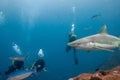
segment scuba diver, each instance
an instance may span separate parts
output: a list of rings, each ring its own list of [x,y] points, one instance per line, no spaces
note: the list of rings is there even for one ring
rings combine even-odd
[[[74,24],[72,24],[71,33],[70,31],[68,38],[69,36],[68,40],[69,38],[69,42],[71,42],[77,39],[77,36],[74,32],[74,28],[75,30]],[[69,52],[70,51],[72,47],[71,46],[67,46],[66,48],[66,52]],[[73,50],[75,54],[76,52],[75,48],[74,47]]]
[[[5,75],[7,75],[17,70],[19,70],[23,68],[24,68],[24,59],[26,58],[22,57],[10,57],[10,60],[12,60],[12,63],[8,70],[5,72]]]
[[[71,31],[71,33],[70,31],[68,38],[69,36],[68,40],[69,38],[69,42],[75,41],[77,39],[77,35],[74,33],[75,27],[75,26],[76,25],[72,24]],[[67,54],[72,48],[73,50],[74,58],[75,64],[78,64],[78,60],[76,54],[76,49],[72,47],[67,45],[66,50]]]
[[[45,62],[43,58],[44,58],[44,54],[42,49],[40,49],[38,53],[38,55],[40,58],[33,63],[32,68],[33,70],[35,67],[37,72],[44,70],[42,71],[46,71],[45,66]]]
[[[45,64],[44,60],[45,59],[41,58],[37,60],[36,60],[32,66],[32,69],[36,68],[36,70],[37,72],[43,70],[44,70]]]

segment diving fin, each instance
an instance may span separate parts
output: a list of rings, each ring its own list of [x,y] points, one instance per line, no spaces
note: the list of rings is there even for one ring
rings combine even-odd
[[[79,64],[76,52],[76,50],[74,48],[73,56],[75,64],[78,65]]]

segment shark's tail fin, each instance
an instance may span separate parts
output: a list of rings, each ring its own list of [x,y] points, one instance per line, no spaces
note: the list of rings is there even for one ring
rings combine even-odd
[[[102,34],[103,33],[107,33],[107,29],[106,31],[107,27],[106,25],[103,25],[99,33]]]

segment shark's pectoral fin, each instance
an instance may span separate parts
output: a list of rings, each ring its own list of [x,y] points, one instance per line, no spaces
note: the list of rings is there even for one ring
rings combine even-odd
[[[111,52],[115,52],[113,50],[104,48],[99,47],[95,47],[96,49],[103,50]]]

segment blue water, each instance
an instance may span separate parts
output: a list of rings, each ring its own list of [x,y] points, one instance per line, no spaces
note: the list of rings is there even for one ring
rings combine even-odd
[[[119,32],[120,20],[120,9],[119,11],[120,4],[119,6],[120,1],[118,0],[0,0],[0,11],[2,11],[2,19],[0,19],[0,72],[2,72],[6,71],[11,63],[10,59],[8,58],[17,54],[13,49],[12,46],[12,42],[14,42],[19,45],[20,48],[24,56],[25,55],[29,54],[28,60],[25,60],[25,67],[27,67],[31,66],[34,61],[40,57],[37,54],[40,48],[42,48],[44,52],[47,72],[39,72],[37,76],[33,74],[30,78],[24,79],[27,80],[39,80],[66,80],[70,78],[78,75],[82,73],[90,72],[94,72],[95,69],[99,67],[99,65],[103,63],[110,58],[112,54],[110,52],[104,51],[90,51],[92,52],[88,53],[85,51],[81,50],[77,50],[77,55],[79,62],[78,66],[74,64],[73,55],[72,51],[68,53],[65,52],[66,45],[68,41],[68,35],[70,31],[72,23],[76,24],[75,25],[75,32],[78,36],[78,38],[80,38],[94,34],[98,33],[102,25],[106,24],[108,29],[108,33],[116,36],[120,36]],[[92,20],[91,17],[97,14],[102,14],[96,20]],[[73,12],[73,6],[75,6],[75,12]]]

